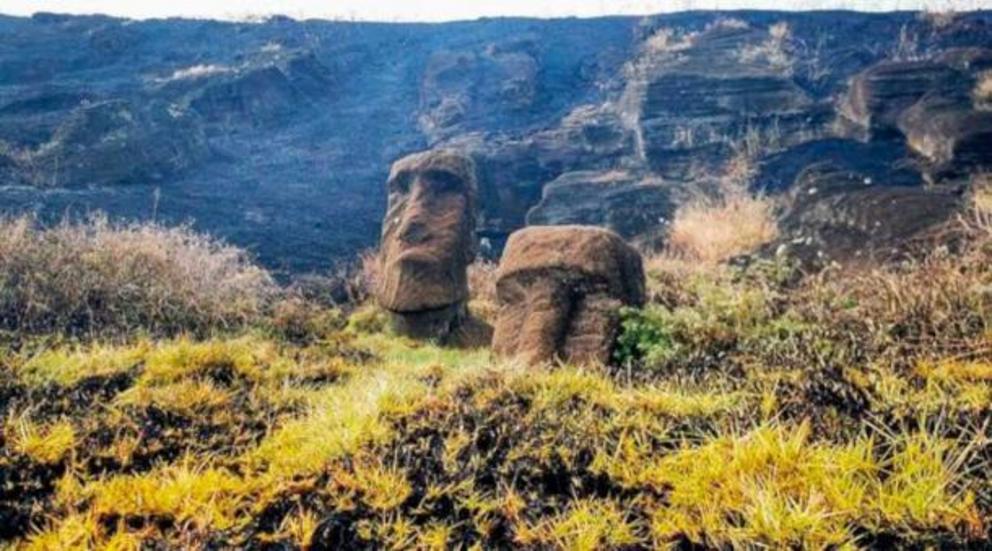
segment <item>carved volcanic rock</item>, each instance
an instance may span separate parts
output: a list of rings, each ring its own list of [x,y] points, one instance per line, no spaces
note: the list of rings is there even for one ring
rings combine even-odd
[[[645,299],[645,279],[640,255],[613,232],[590,226],[534,226],[516,232],[511,236],[499,267],[497,285],[499,311],[493,339],[493,350],[502,356],[515,357],[530,365],[558,360],[574,364],[606,363],[610,360],[619,326],[619,309],[625,305],[642,305]]]
[[[841,115],[855,124],[863,140],[876,140],[904,141],[921,161],[921,168],[931,182],[962,175],[992,166],[992,149],[989,145],[992,134],[992,113],[978,109],[973,98],[973,90],[980,75],[992,66],[992,50],[981,48],[959,48],[949,50],[926,60],[882,62],[864,71],[853,78],[847,95],[841,105]]]
[[[382,273],[377,295],[380,305],[394,314],[394,329],[399,333],[413,337],[446,340],[456,333],[467,317],[465,305],[468,298],[467,267],[475,257],[475,211],[476,191],[475,170],[471,159],[449,151],[432,151],[410,156],[395,163],[388,181],[389,205],[383,224],[381,251]]]
[[[960,72],[949,65],[932,60],[922,61],[883,62],[868,69],[853,78],[840,112],[867,132],[882,133],[895,131],[899,115],[929,93],[944,94],[957,93],[961,78]]]
[[[544,186],[542,199],[527,215],[527,226],[554,225],[592,225],[607,228],[628,239],[645,234],[671,218],[679,204],[678,191],[658,178],[625,171],[582,171],[566,173]]]
[[[770,249],[778,248],[779,253],[787,253],[801,259],[808,266],[822,265],[834,260],[843,262],[858,259],[883,260],[896,257],[937,234],[964,207],[963,190],[957,187],[930,188],[901,186],[891,187],[880,185],[861,174],[841,169],[829,164],[818,164],[805,169],[786,198],[784,212],[779,222],[783,237]]]

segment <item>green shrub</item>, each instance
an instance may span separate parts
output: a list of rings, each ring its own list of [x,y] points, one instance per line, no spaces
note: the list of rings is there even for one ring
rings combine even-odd
[[[626,308],[621,311],[621,333],[618,339],[615,354],[615,358],[618,364],[625,367],[640,363],[655,364],[664,362],[674,357],[676,350],[676,343],[668,325],[667,311],[659,307],[649,307],[645,309]]]

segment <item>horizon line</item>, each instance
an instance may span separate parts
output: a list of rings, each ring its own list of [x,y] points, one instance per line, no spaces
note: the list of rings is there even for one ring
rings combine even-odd
[[[985,5],[985,0],[945,0],[938,2],[923,0],[887,0],[883,1],[861,0],[822,0],[804,1],[797,7],[786,8],[780,5],[791,3],[787,0],[752,0],[748,2],[740,0],[676,0],[651,10],[646,4],[621,6],[608,11],[602,6],[597,9],[586,8],[560,13],[538,13],[532,9],[509,10],[505,13],[487,13],[484,8],[471,8],[467,11],[448,10],[450,17],[434,16],[419,12],[415,17],[405,13],[383,15],[374,10],[362,12],[355,10],[343,13],[324,12],[304,9],[268,10],[194,10],[166,12],[160,9],[138,13],[133,9],[72,9],[67,6],[60,6],[47,9],[36,0],[25,0],[25,6],[10,8],[0,8],[0,15],[31,18],[43,13],[63,16],[106,17],[140,21],[179,19],[227,22],[249,22],[263,23],[272,19],[285,18],[297,21],[321,21],[395,24],[468,22],[491,19],[588,19],[618,17],[644,17],[696,12],[777,12],[782,13],[849,12],[871,14],[925,12],[955,12],[964,13],[988,11],[992,6]]]

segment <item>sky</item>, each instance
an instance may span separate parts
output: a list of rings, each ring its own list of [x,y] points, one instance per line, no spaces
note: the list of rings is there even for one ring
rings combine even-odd
[[[389,21],[444,21],[473,19],[486,16],[587,17],[606,15],[638,15],[694,9],[854,9],[866,11],[911,10],[919,9],[948,10],[992,9],[992,0],[488,0],[242,0],[234,2],[230,0],[0,0],[0,13],[11,15],[29,15],[38,11],[80,14],[100,13],[139,19],[176,16],[235,20],[278,14],[299,18],[314,18]]]

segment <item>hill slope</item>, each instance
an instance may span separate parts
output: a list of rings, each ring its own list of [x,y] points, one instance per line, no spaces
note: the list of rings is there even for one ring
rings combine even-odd
[[[321,268],[375,243],[384,202],[383,182],[392,161],[408,152],[441,145],[463,148],[477,157],[483,189],[483,234],[498,244],[507,233],[531,220],[546,223],[580,221],[613,226],[629,237],[654,238],[685,193],[705,188],[743,154],[756,171],[752,185],[776,191],[789,189],[810,164],[825,160],[878,184],[917,187],[928,181],[955,186],[959,175],[988,166],[989,114],[973,91],[989,67],[992,26],[989,14],[969,14],[950,19],[913,14],[698,12],[654,17],[548,21],[501,19],[434,25],[396,25],[275,19],[260,24],[173,20],[144,22],[41,14],[29,19],[0,17],[0,204],[5,211],[35,211],[50,219],[95,209],[130,218],[186,221],[254,250],[268,266],[297,272]]]

